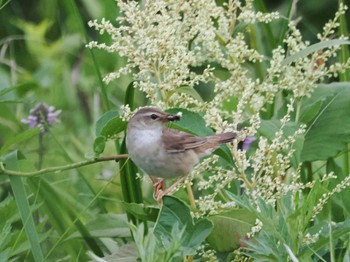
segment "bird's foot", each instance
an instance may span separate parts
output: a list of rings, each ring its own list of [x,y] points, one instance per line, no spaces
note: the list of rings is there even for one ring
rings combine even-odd
[[[162,187],[160,190],[158,187],[156,192],[156,187],[155,187],[154,196],[155,200],[159,203],[161,202],[162,198],[166,195],[170,195],[180,183],[184,180],[186,176],[182,176],[184,177],[179,178],[175,183],[165,190],[164,189],[164,180],[160,181],[162,182]],[[155,186],[155,184],[153,185]]]

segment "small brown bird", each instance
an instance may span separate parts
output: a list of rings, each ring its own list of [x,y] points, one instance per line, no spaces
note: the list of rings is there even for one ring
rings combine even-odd
[[[158,201],[166,194],[170,194],[173,190],[191,171],[201,158],[210,154],[221,144],[230,142],[236,137],[236,133],[230,132],[204,137],[200,137],[166,127],[165,124],[172,121],[180,120],[180,115],[166,113],[156,108],[142,108],[133,115],[128,124],[126,142],[130,158],[134,163],[151,177],[155,188],[155,196]],[[164,178],[173,178],[181,177],[170,187],[163,192]],[[155,177],[163,178],[160,180]]]

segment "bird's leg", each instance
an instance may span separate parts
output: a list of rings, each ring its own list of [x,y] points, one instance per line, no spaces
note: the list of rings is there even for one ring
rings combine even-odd
[[[172,193],[175,188],[187,177],[185,176],[183,176],[180,178],[173,184],[168,188],[165,191],[161,190],[156,193],[155,192],[155,197],[158,203],[159,202],[160,202],[164,195],[168,195]]]
[[[152,181],[154,189],[154,191],[153,195],[156,200],[159,193],[160,194],[164,192],[164,179],[158,179],[157,177],[151,176],[150,177],[150,178]]]

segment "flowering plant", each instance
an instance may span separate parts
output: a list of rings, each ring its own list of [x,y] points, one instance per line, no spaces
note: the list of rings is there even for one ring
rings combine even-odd
[[[239,130],[239,140],[229,148],[234,162],[229,165],[217,164],[221,158],[215,154],[196,167],[189,180],[196,179],[198,192],[202,192],[196,202],[198,209],[193,213],[197,217],[217,214],[232,206],[240,206],[249,210],[257,217],[256,224],[247,236],[251,238],[269,224],[266,218],[261,218],[265,210],[285,208],[295,216],[296,208],[306,202],[308,190],[316,190],[318,183],[326,183],[336,177],[332,171],[320,178],[308,182],[302,181],[303,165],[310,159],[310,152],[302,146],[311,143],[308,134],[325,107],[313,108],[315,101],[320,103],[319,90],[334,92],[335,87],[321,88],[320,81],[329,81],[350,68],[350,59],[340,62],[333,62],[342,44],[350,44],[344,36],[334,39],[340,17],[346,12],[347,7],[341,4],[334,18],[325,25],[322,33],[316,35],[320,43],[313,45],[303,40],[295,22],[291,20],[283,40],[267,55],[253,47],[252,36],[253,26],[258,23],[269,23],[282,19],[278,13],[264,13],[254,11],[253,1],[229,1],[220,6],[213,1],[146,1],[142,3],[120,1],[118,5],[123,15],[117,18],[115,25],[104,19],[100,22],[94,20],[88,24],[100,32],[110,34],[112,44],[90,42],[87,47],[103,49],[109,52],[115,52],[127,58],[128,64],[103,78],[107,83],[125,74],[133,74],[134,87],[144,92],[150,103],[164,109],[178,107],[202,113],[207,126],[218,132],[229,130]],[[271,252],[277,257],[302,257],[302,245],[292,247],[299,239],[314,239],[313,243],[320,233],[311,237],[306,221],[297,225],[302,231],[295,238],[282,236],[276,238],[284,244],[282,254]],[[331,196],[349,184],[347,177],[330,192],[323,195],[318,203],[313,202],[313,209],[307,217],[309,222],[313,220]],[[254,148],[248,152],[241,150],[238,142],[250,136],[258,138]],[[248,242],[248,254],[255,258],[271,255],[259,250],[259,244]],[[234,183],[243,194],[244,202],[230,193]],[[203,99],[201,91],[212,86],[212,99]],[[259,237],[263,237],[272,232],[262,230]],[[286,199],[293,201],[287,206],[283,204]],[[126,104],[123,112],[131,113]],[[236,260],[241,257],[236,251]],[[229,194],[228,198],[222,195]]]

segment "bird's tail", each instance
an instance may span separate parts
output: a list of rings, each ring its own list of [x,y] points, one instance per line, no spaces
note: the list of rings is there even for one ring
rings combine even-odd
[[[218,134],[211,137],[211,139],[212,141],[217,143],[220,144],[232,142],[232,140],[236,138],[237,136],[237,134],[233,132],[225,132],[227,133]]]

